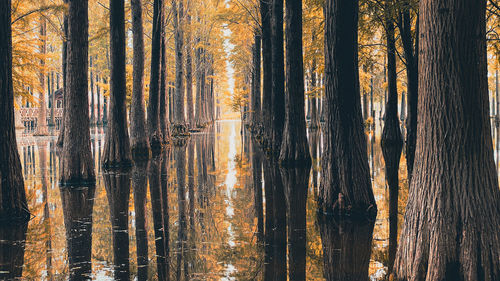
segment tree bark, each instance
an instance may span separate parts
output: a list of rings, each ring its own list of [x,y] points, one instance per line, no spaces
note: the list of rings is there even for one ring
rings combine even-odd
[[[417,141],[412,180],[410,185],[404,225],[401,235],[394,268],[395,280],[500,280],[500,233],[497,228],[500,223],[500,193],[494,159],[488,103],[486,36],[486,1],[455,1],[443,0],[433,1],[425,0],[420,2],[419,10],[420,14],[419,23],[420,36],[419,47],[419,115]]]
[[[344,0],[327,0],[325,8],[325,68],[326,80],[325,87],[327,114],[324,155],[322,159],[322,173],[319,198],[320,209],[328,211],[338,208],[341,212],[345,211],[363,216],[367,214],[376,215],[376,204],[371,186],[370,171],[368,164],[366,145],[366,140],[361,112],[359,85],[358,60],[357,46],[358,42],[357,34],[358,18],[358,1]]]
[[[102,165],[106,168],[131,165],[131,158],[130,143],[128,129],[126,102],[126,88],[125,43],[126,39],[125,32],[125,13],[124,0],[110,0],[110,38],[111,62],[110,109],[109,122],[107,128],[103,153]]]
[[[191,32],[191,17],[188,10],[186,20],[187,33],[186,34],[186,79],[187,111],[187,122],[190,129],[195,127],[194,122],[194,115],[193,92],[193,86],[192,63],[192,55]]]
[[[175,91],[175,95],[174,102],[175,100],[174,122],[172,130],[172,136],[182,136],[188,134],[185,118],[184,108],[184,104],[183,65],[183,19],[184,15],[183,6],[183,0],[173,0],[172,5],[173,9],[175,40],[175,62],[176,68]]]
[[[311,88],[309,92],[311,92],[311,94],[309,98],[311,99],[311,122],[309,128],[314,130],[320,128],[319,103],[318,94],[319,92],[317,82],[317,61],[315,56],[313,56],[311,64]],[[317,39],[316,38],[315,34],[313,34],[312,42],[313,42]]]
[[[88,61],[88,3],[84,1],[69,0],[68,17],[67,67],[65,96],[66,97],[64,123],[64,138],[60,169],[60,182],[64,185],[75,185],[95,183],[95,179],[94,164],[91,153],[88,104]]]
[[[273,65],[272,60],[271,26],[271,14],[270,1],[266,0],[260,0],[260,8],[262,31],[262,58],[263,80],[263,93],[262,110],[263,116],[262,125],[263,127],[262,144],[265,151],[270,147],[272,138],[272,93],[273,89],[272,70]]]
[[[252,50],[253,54],[252,57],[252,88],[251,101],[252,123],[252,131],[258,135],[260,131],[261,122],[262,120],[261,116],[262,112],[261,107],[261,37],[260,32],[256,29],[254,32],[254,44]]]
[[[93,55],[89,56],[90,64],[90,92],[91,96],[90,107],[90,124],[93,125],[95,124],[95,112],[94,93],[94,74]]]
[[[133,91],[130,118],[131,124],[130,131],[131,153],[134,158],[150,158],[150,146],[147,131],[145,115],[144,94],[144,44],[143,31],[142,8],[142,0],[131,0],[132,18],[133,46]]]
[[[305,116],[303,59],[302,54],[302,0],[288,0],[286,3],[286,102],[286,115],[285,124],[279,159],[281,165],[290,166],[302,165],[307,166],[311,166],[311,161],[307,137]]]
[[[61,150],[63,146],[64,136],[64,132],[66,109],[66,103],[67,89],[66,85],[67,77],[66,78],[67,70],[67,65],[68,35],[68,16],[66,11],[63,18],[63,29],[64,37],[62,41],[62,72],[63,88],[62,86],[63,94],[63,103],[62,101],[63,112],[58,139],[56,144]],[[67,5],[69,0],[63,0]]]
[[[279,156],[283,135],[285,120],[285,95],[284,86],[285,82],[284,71],[284,60],[283,37],[283,0],[272,0],[271,15],[271,35],[272,57],[272,137],[272,141],[271,152],[273,156]],[[302,90],[303,88],[303,81],[302,82]],[[301,79],[303,80],[303,75]]]
[[[10,220],[15,218],[19,218],[25,220],[29,219],[29,211],[28,211],[21,163],[19,157],[15,129],[13,82],[12,77],[12,42],[11,19],[11,0],[0,2],[0,106],[0,138],[0,175],[1,179],[0,186],[0,221]]]
[[[165,144],[169,142],[170,138],[170,124],[167,112],[167,103],[166,98],[167,84],[167,70],[166,65],[167,61],[166,52],[166,47],[165,28],[166,24],[165,19],[161,19],[164,27],[161,39],[161,60],[160,65],[161,63],[160,70],[160,126],[163,138],[162,141]]]
[[[148,132],[151,149],[154,155],[161,150],[163,136],[161,135],[160,120],[160,95],[159,91],[160,83],[160,68],[161,50],[162,20],[163,0],[155,0],[154,4],[152,38],[151,57],[150,86],[149,101],[147,111]]]

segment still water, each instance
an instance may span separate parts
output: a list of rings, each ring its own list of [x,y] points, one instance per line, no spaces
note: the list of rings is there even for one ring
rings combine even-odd
[[[403,155],[400,169],[399,220],[389,222],[389,191],[385,186],[384,163],[379,143],[380,126],[373,132],[367,132],[368,148],[374,191],[378,206],[377,220],[356,225],[339,223],[320,218],[316,212],[316,204],[322,146],[320,133],[308,132],[314,167],[309,171],[279,169],[269,163],[238,121],[220,121],[201,132],[192,134],[184,146],[168,148],[161,156],[146,163],[136,163],[130,171],[106,173],[99,166],[104,142],[104,129],[98,128],[92,129],[92,152],[94,156],[97,178],[97,186],[72,189],[58,187],[59,162],[55,147],[56,137],[34,137],[28,133],[18,134],[19,153],[23,168],[29,206],[33,217],[27,227],[0,226],[0,274],[19,276],[23,280],[62,280],[75,279],[79,276],[95,280],[135,280],[285,280],[325,280],[325,275],[332,280],[346,280],[346,276],[351,276],[353,280],[382,280],[387,273],[390,253],[395,250],[396,228],[400,228],[407,195],[406,166]]]

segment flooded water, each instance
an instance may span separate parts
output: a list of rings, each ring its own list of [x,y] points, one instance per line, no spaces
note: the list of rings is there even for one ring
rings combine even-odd
[[[20,158],[23,166],[29,207],[33,217],[28,226],[0,227],[1,252],[0,263],[9,264],[7,271],[24,280],[80,280],[78,276],[96,280],[153,280],[288,280],[326,280],[344,280],[347,275],[353,279],[380,280],[386,275],[390,252],[395,250],[396,235],[395,228],[400,228],[407,195],[406,164],[402,156],[400,172],[399,221],[389,221],[389,196],[384,177],[384,163],[379,143],[379,125],[375,133],[367,131],[369,158],[378,210],[377,221],[357,224],[341,224],[317,216],[316,203],[320,169],[319,164],[322,149],[321,136],[318,132],[308,134],[314,163],[311,170],[284,170],[269,164],[238,121],[221,121],[199,133],[192,134],[184,146],[168,148],[161,156],[146,163],[136,163],[129,172],[105,173],[99,166],[104,140],[103,128],[92,129],[92,145],[97,177],[96,187],[69,188],[58,186],[59,163],[55,148],[56,137],[34,137],[29,134],[18,135]]]

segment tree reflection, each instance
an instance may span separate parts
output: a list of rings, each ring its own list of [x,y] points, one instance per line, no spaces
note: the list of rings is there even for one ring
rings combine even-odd
[[[69,280],[88,280],[91,276],[91,263],[92,241],[92,214],[94,202],[95,186],[79,187],[64,186],[60,188],[61,198],[63,208],[64,220],[66,231],[67,249],[70,275]]]
[[[126,171],[117,171],[115,172],[107,172],[103,174],[108,201],[110,208],[110,214],[112,229],[114,261],[114,276],[115,280],[129,280],[130,273],[128,227],[128,209],[130,194],[130,174]]]
[[[28,222],[12,225],[8,225],[4,224],[0,226],[0,280],[11,280],[20,278],[22,275],[24,261],[25,243],[28,225]]]
[[[136,236],[137,254],[137,277],[138,281],[147,280],[148,278],[148,240],[146,224],[146,205],[147,183],[147,176],[148,162],[144,161],[134,162],[132,169],[132,182],[134,198]]]
[[[374,226],[374,221],[352,221],[346,220],[336,221],[333,216],[327,216],[320,213],[318,219],[322,243],[324,262],[324,276],[326,280],[333,281],[369,281],[369,276],[368,271],[371,252],[372,237]]]

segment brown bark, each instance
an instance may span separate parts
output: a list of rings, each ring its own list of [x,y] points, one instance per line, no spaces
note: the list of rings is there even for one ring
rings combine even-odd
[[[66,97],[64,123],[64,138],[60,169],[60,182],[65,185],[77,185],[82,184],[95,183],[94,165],[91,153],[88,106],[88,59],[88,3],[85,1],[79,1],[74,0],[69,1],[68,16],[67,68],[65,93]]]
[[[188,10],[186,18],[186,25],[187,29],[186,38],[186,88],[187,101],[186,99],[187,105],[187,122],[190,129],[194,127],[194,115],[193,92],[193,86],[192,63],[192,55],[191,32],[191,17]]]
[[[125,43],[126,39],[125,32],[125,13],[124,0],[110,0],[110,38],[111,60],[110,91],[109,122],[107,128],[103,153],[102,165],[106,168],[125,166],[131,166],[131,161],[130,140],[129,140],[127,116],[126,103],[126,80],[125,57]]]
[[[137,279],[140,281],[147,280],[148,276],[148,265],[149,261],[148,254],[148,239],[146,215],[146,205],[147,183],[147,178],[148,162],[142,161],[135,161],[132,170],[132,183],[134,199],[135,221],[137,253]]]
[[[161,37],[162,33],[163,22],[162,20],[163,0],[155,0],[154,4],[152,38],[151,57],[151,64],[149,92],[149,101],[147,111],[147,115],[148,131],[150,144],[153,154],[156,154],[161,149],[163,136],[161,135],[160,120],[160,91],[159,93],[160,82]]]
[[[0,118],[3,122],[0,122],[0,175],[1,179],[0,186],[0,221],[8,220],[14,218],[29,219],[29,211],[28,211],[21,164],[19,157],[16,139],[14,113],[14,100],[12,74],[12,50],[11,15],[11,0],[0,2],[0,90]]]
[[[89,56],[90,64],[90,90],[91,94],[90,109],[90,123],[91,125],[95,125],[95,112],[94,93],[94,72],[93,55]]]
[[[184,95],[183,72],[184,74],[183,65],[183,42],[184,26],[183,16],[184,18],[183,0],[173,0],[172,2],[174,22],[175,42],[175,64],[176,68],[175,89],[175,94],[174,98],[175,104],[174,116],[172,132],[172,136],[181,136],[189,134],[186,124],[184,109]]]
[[[41,136],[48,135],[47,118],[46,113],[47,109],[46,96],[46,84],[45,77],[46,73],[45,66],[45,58],[47,51],[47,23],[44,15],[40,14],[40,30],[39,34],[40,46],[40,53],[41,57],[40,62],[40,67],[41,69],[39,75],[40,88],[41,90],[39,93],[39,108],[37,124],[37,129],[35,135]],[[44,4],[43,0],[41,4]]]
[[[260,9],[262,32],[262,52],[263,88],[262,113],[263,117],[262,124],[263,129],[262,136],[262,145],[265,151],[267,150],[271,144],[272,136],[272,93],[273,89],[272,72],[272,55],[271,32],[271,14],[270,1],[266,0],[260,0]]]
[[[166,65],[167,61],[166,46],[166,39],[163,31],[161,42],[161,60],[160,65],[161,63],[160,70],[160,125],[163,138],[163,144],[168,143],[170,139],[170,124],[167,112],[167,103],[166,99],[167,83],[167,70]],[[163,21],[164,28],[166,24],[165,19]],[[165,30],[165,28],[162,29]]]
[[[147,131],[145,115],[144,94],[144,44],[143,31],[142,8],[142,0],[131,0],[132,18],[133,46],[133,90],[130,117],[130,121],[131,125],[130,130],[131,153],[134,158],[150,158],[150,146]]]
[[[304,79],[302,49],[302,1],[298,0],[290,0],[286,2],[286,62],[286,108],[285,106],[286,115],[285,124],[279,159],[281,165],[290,166],[302,165],[307,166],[311,166],[311,161],[307,138],[306,128],[304,96]]]
[[[95,186],[77,188],[63,187],[60,188],[62,206],[63,206],[64,223],[66,231],[66,237],[68,258],[69,270],[69,280],[89,280],[91,277],[92,230],[92,225],[93,221],[92,217],[95,191]]]
[[[58,138],[57,143],[56,143],[59,148],[63,148],[64,134],[64,127],[66,111],[66,98],[67,90],[66,86],[67,76],[66,78],[67,70],[67,66],[68,34],[68,16],[66,11],[63,18],[63,30],[64,36],[62,42],[62,70],[63,88],[62,86],[63,94],[63,114],[61,122],[60,132]],[[64,0],[64,3],[67,4],[69,0]]]
[[[284,126],[285,124],[285,91],[284,87],[285,83],[284,70],[284,59],[283,36],[283,0],[272,0],[271,15],[271,35],[272,57],[272,137],[272,142],[271,151],[272,155],[278,157],[282,143]],[[303,81],[302,82],[302,90],[303,88]],[[301,79],[303,80],[303,73]]]
[[[419,45],[419,113],[417,142],[412,179],[410,185],[404,225],[401,235],[394,268],[395,280],[500,280],[500,233],[498,229],[500,222],[500,195],[497,172],[495,168],[488,103],[486,36],[486,1],[448,0],[429,1],[425,0],[420,2],[419,10],[420,14],[419,23],[420,36]]]
[[[371,185],[370,172],[368,164],[366,138],[364,132],[360,101],[357,45],[358,41],[357,33],[358,19],[358,1],[344,0],[327,0],[325,8],[325,68],[326,78],[325,89],[327,113],[324,154],[322,158],[322,174],[319,198],[320,207],[326,211],[338,208],[342,211],[363,216],[367,213],[371,215],[376,215],[376,205]]]

